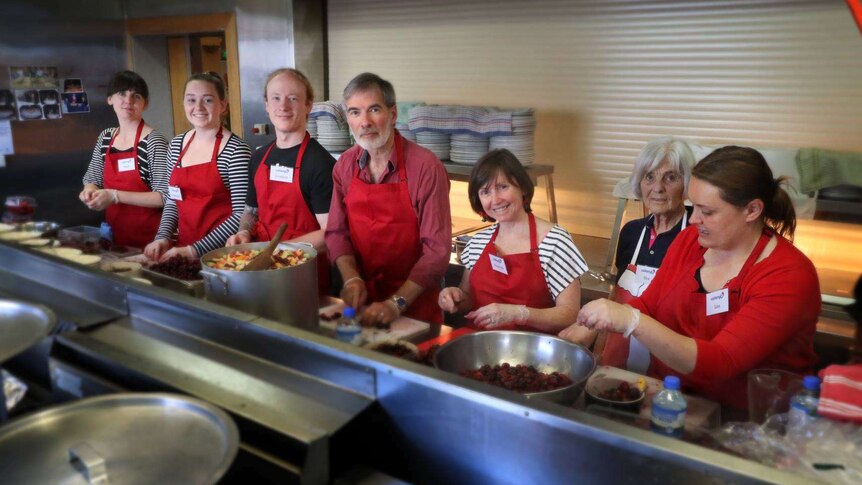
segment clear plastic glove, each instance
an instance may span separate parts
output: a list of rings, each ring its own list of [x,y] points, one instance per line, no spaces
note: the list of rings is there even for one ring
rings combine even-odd
[[[113,193],[111,189],[99,189],[94,192],[90,199],[86,204],[89,209],[99,211],[103,210],[115,202]]]
[[[438,306],[444,311],[450,313],[455,313],[459,311],[459,304],[463,301],[465,296],[463,291],[457,287],[448,287],[441,290],[438,299]]]
[[[563,330],[558,335],[559,337],[577,344],[583,345],[587,347],[591,346],[595,339],[597,332],[575,323]]]
[[[79,200],[88,206],[91,201],[98,189],[90,188],[84,188],[79,194]]]
[[[144,249],[144,253],[148,259],[154,261],[158,261],[162,255],[171,247],[170,241],[163,239],[157,239],[147,245]]]
[[[578,324],[594,330],[603,330],[620,333],[624,333],[628,331],[632,323],[635,310],[630,306],[614,302],[607,299],[598,299],[590,302],[583,306],[579,312],[576,322]],[[566,332],[572,328],[570,327],[563,332]]]
[[[340,295],[341,298],[347,306],[351,306],[358,309],[362,305],[364,304],[368,297],[367,289],[363,280],[358,278],[353,278],[348,280],[342,289]]]
[[[186,259],[197,259],[197,254],[193,246],[185,246],[183,247],[175,247],[170,249],[163,253],[159,259],[160,262],[166,261],[174,257],[182,257]]]
[[[250,232],[245,230],[240,230],[237,234],[230,236],[226,242],[226,247],[228,247],[240,244],[244,244],[252,242]]]
[[[361,314],[360,321],[363,326],[388,325],[395,321],[400,315],[400,313],[393,303],[387,300],[382,302],[375,302],[368,306]]]
[[[525,305],[518,305],[493,303],[470,312],[464,316],[473,320],[474,324],[482,328],[489,329],[508,324],[519,323],[523,323],[527,321],[529,317],[529,311]]]

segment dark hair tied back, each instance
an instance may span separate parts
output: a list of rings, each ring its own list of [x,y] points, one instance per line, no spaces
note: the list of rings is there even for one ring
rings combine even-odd
[[[226,96],[226,91],[225,84],[221,77],[217,72],[209,71],[193,74],[186,83],[186,87],[191,81],[200,81],[207,82],[213,85],[216,89],[220,100],[224,100]]]
[[[748,147],[726,146],[711,152],[692,169],[692,176],[709,183],[719,189],[723,200],[737,207],[744,207],[753,200],[759,199],[764,203],[763,222],[785,238],[792,239],[796,225],[795,211],[789,196],[782,186],[790,180],[786,177],[774,178],[771,170],[762,154],[756,150]]]

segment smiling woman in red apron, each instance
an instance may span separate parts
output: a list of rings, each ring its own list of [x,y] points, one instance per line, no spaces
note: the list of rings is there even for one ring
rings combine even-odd
[[[625,303],[642,294],[651,282],[673,240],[687,225],[688,214],[684,204],[687,187],[695,157],[690,147],[685,141],[671,137],[662,137],[649,142],[637,156],[631,177],[634,195],[641,200],[649,212],[649,216],[629,222],[621,229],[616,254],[616,263],[618,279],[610,297],[614,302]],[[602,333],[596,344],[594,352],[601,357],[601,364],[624,368],[642,374],[646,373],[649,363],[649,351],[634,337],[625,338],[619,333]],[[560,336],[567,339],[569,332],[564,332]]]
[[[568,233],[559,226],[535,217],[530,208],[534,187],[524,168],[510,151],[502,149],[489,152],[478,161],[470,176],[468,192],[472,208],[485,219],[496,221],[496,225],[477,234],[468,243],[461,256],[466,268],[459,287],[449,287],[441,291],[438,303],[442,310],[452,313],[472,310],[466,315],[471,327],[481,330],[517,329],[555,334],[575,320],[580,304],[580,276],[589,268]]]
[[[324,242],[324,233],[332,195],[332,169],[336,160],[306,131],[308,115],[313,103],[313,90],[309,81],[299,70],[283,68],[272,72],[267,78],[264,97],[267,112],[275,130],[276,140],[260,148],[254,153],[250,167],[246,201],[238,232],[227,240],[227,246],[255,241],[269,241],[282,223],[288,224],[282,240],[309,243],[317,250],[318,284],[321,294],[329,292],[330,268]]]
[[[119,127],[107,129],[100,134],[86,173],[83,179],[84,187],[78,198],[92,210],[106,210],[106,221],[111,225],[113,232],[113,241],[116,245],[142,248],[154,238],[158,227],[164,203],[162,193],[167,190],[167,140],[143,121],[142,114],[148,103],[148,88],[144,80],[136,73],[129,71],[120,71],[109,81],[107,101],[117,116]]]
[[[184,95],[184,105],[186,116],[193,129],[174,138],[169,146],[169,157],[172,169],[168,190],[169,195],[155,240],[146,247],[145,254],[151,259],[167,260],[175,256],[195,258],[209,251],[223,246],[228,237],[236,232],[244,204],[250,149],[245,143],[222,126],[221,118],[227,107],[223,81],[215,73],[200,73],[192,76],[186,84]],[[177,236],[175,248],[172,237],[176,230]]]
[[[816,272],[811,262],[785,237],[792,237],[795,227],[795,214],[789,197],[781,186],[782,178],[776,180],[761,154],[753,149],[729,146],[716,150],[694,167],[688,193],[694,209],[689,221],[691,225],[676,238],[654,279],[645,292],[625,305],[602,299],[586,304],[579,314],[577,324],[636,337],[653,354],[648,374],[660,378],[670,374],[680,375],[685,389],[734,408],[743,409],[747,406],[747,372],[756,368],[777,368],[799,373],[807,373],[816,360],[813,348],[813,339],[820,310],[820,291]]]

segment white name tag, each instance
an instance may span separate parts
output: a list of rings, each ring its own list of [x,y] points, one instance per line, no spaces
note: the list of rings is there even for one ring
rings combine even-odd
[[[118,171],[123,172],[130,171],[135,169],[135,162],[134,158],[125,158],[118,160]]]
[[[492,267],[492,269],[503,274],[508,275],[508,274],[505,262],[502,258],[492,254],[489,254]]]
[[[657,271],[657,268],[647,266],[643,266],[639,265],[637,268],[637,278],[636,282],[637,290],[638,294],[634,296],[641,296],[647,288],[651,283],[654,278]]]
[[[173,200],[179,200],[179,201],[183,200],[182,198],[182,194],[180,188],[176,186],[169,186],[169,197]]]
[[[729,290],[726,288],[709,293],[706,295],[706,315],[709,316],[726,312],[729,310]]]
[[[293,182],[294,168],[290,167],[286,167],[278,165],[273,165],[275,166],[270,167],[270,180],[273,181],[291,183]]]

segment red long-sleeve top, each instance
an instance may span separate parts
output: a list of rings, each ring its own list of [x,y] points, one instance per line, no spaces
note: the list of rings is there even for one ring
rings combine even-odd
[[[653,282],[641,297],[630,304],[654,318],[676,332],[695,339],[697,347],[696,366],[690,374],[680,376],[684,388],[725,405],[741,409],[747,407],[747,372],[753,369],[762,368],[782,369],[802,374],[809,372],[816,361],[813,344],[821,303],[819,283],[815,268],[807,257],[784,238],[777,236],[778,244],[769,256],[752,266],[739,283],[738,303],[731,303],[728,313],[707,317],[700,299],[696,305],[694,296],[700,290],[694,273],[703,265],[704,248],[697,243],[697,228],[693,226],[680,233],[671,246]],[[649,371],[650,376],[661,378],[667,375],[681,375],[653,356]]]

